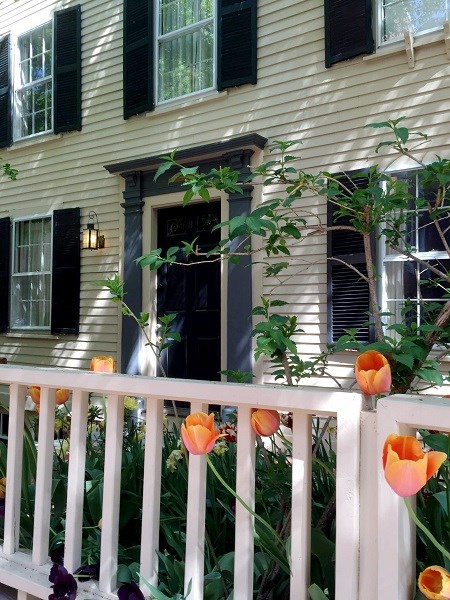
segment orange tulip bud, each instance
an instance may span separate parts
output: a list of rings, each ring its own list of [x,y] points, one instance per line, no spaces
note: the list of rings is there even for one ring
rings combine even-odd
[[[96,356],[91,359],[90,370],[95,372],[110,373],[115,373],[115,362],[112,356]]]
[[[374,350],[368,350],[360,355],[356,360],[355,369],[356,380],[362,392],[367,395],[374,395],[389,392],[392,384],[392,379],[390,366],[386,358],[380,353]]]
[[[188,451],[193,454],[198,455],[209,453],[213,448],[216,441],[221,436],[219,430],[214,428],[214,415],[212,412],[209,416],[201,412],[189,415],[181,427],[181,434],[183,442]]]
[[[261,436],[271,436],[280,428],[280,416],[277,410],[259,409],[253,409],[251,417],[251,423],[252,427],[257,434]]]
[[[424,452],[421,444],[415,437],[409,436],[401,436],[394,434],[390,434],[386,440],[383,449],[383,464],[386,480],[393,490],[400,496],[404,497],[416,494],[425,484],[438,470],[448,456],[443,452],[434,451]]]
[[[450,599],[450,574],[446,569],[439,566],[432,566],[427,568],[419,575],[418,582],[418,586],[422,594],[429,600],[446,600]]]
[[[68,401],[70,393],[68,389],[64,388],[60,388],[56,390],[56,404],[60,405],[65,403]]]
[[[36,405],[40,403],[40,386],[30,386],[29,389],[29,393],[32,400]]]

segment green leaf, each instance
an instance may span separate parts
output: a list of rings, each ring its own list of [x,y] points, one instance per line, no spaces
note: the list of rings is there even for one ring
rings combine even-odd
[[[161,164],[158,168],[156,172],[154,177],[154,181],[156,181],[159,177],[170,169],[173,165],[172,161],[167,160],[167,161]]]
[[[287,234],[290,235],[296,239],[300,239],[301,238],[301,234],[297,227],[291,223],[288,223],[280,229],[282,232]]]
[[[318,584],[312,584],[308,589],[308,593],[311,600],[329,600],[328,596],[326,596],[322,590],[316,585]]]
[[[394,353],[393,356],[394,360],[406,366],[411,370],[413,368],[414,362],[414,357],[410,355],[406,354],[398,354]]]
[[[130,583],[132,579],[130,569],[125,565],[121,564],[118,566],[117,573],[117,581],[119,584]]]

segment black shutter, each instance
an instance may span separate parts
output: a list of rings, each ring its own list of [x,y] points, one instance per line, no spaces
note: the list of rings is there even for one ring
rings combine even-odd
[[[374,43],[372,29],[372,0],[325,0],[324,4],[325,14],[325,66],[329,67],[335,63],[363,54],[371,54],[374,49]]]
[[[328,256],[327,267],[328,289],[328,342],[335,342],[344,334],[346,329],[358,329],[357,340],[363,343],[373,342],[374,336],[373,327],[367,325],[363,327],[361,326],[369,321],[370,300],[368,284],[354,270],[338,261],[329,260],[333,257],[353,266],[367,276],[363,237],[360,234],[346,230],[336,230],[328,233]],[[337,177],[350,189],[355,188],[364,189],[367,185],[367,178],[359,172],[354,178],[350,173]],[[335,225],[350,225],[350,217],[344,216],[336,219],[334,215],[337,209],[337,205],[328,202],[328,226]]]
[[[124,119],[154,109],[153,62],[153,0],[124,0],[124,35],[123,58],[123,76],[124,86],[123,90],[124,102]]]
[[[10,69],[10,35],[0,38],[0,148],[10,146],[12,141],[11,122],[11,92]]]
[[[10,217],[0,218],[0,332],[3,333],[7,331],[9,327],[9,303],[10,281],[10,272],[11,228]]]
[[[52,271],[52,301],[51,334],[78,335],[79,330],[80,280],[80,208],[75,208],[55,210],[53,214],[53,248]]]
[[[58,11],[54,15],[54,133],[58,133],[77,130],[81,131],[81,7],[79,5]]]
[[[257,78],[257,0],[238,1],[234,0],[218,0],[218,89],[222,90],[226,88],[246,84],[256,84]]]

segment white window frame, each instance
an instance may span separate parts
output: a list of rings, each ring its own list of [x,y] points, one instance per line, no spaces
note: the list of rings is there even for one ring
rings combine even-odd
[[[393,303],[402,302],[406,298],[388,298],[388,275],[386,266],[393,263],[401,264],[409,261],[413,262],[413,259],[401,254],[386,254],[386,236],[380,235],[377,246],[377,267],[378,271],[381,275],[380,280],[380,301],[382,312],[391,313],[396,313],[392,308]],[[434,250],[436,251],[414,251],[413,253],[417,258],[425,261],[438,260],[444,260],[449,261],[450,259],[446,251]],[[397,171],[388,173],[393,177],[397,173],[413,173],[418,174],[422,169],[416,167],[414,168],[407,168]],[[388,331],[389,335],[396,337],[393,331]],[[416,194],[417,192],[417,179],[416,181]],[[387,325],[391,324],[389,319]],[[397,321],[394,317],[393,322]]]
[[[52,58],[54,54],[54,33],[52,20],[48,17],[36,24],[36,19],[32,26],[18,30],[13,33],[12,70],[13,77],[12,94],[13,126],[13,141],[29,140],[47,135],[53,131],[54,101],[54,85],[53,58],[51,61],[51,75],[40,79],[39,83],[46,81],[51,83],[51,95],[52,93],[51,105],[50,128],[41,132],[33,133],[29,135],[22,135],[22,127],[21,122],[22,116],[22,112],[19,107],[19,95],[21,91],[32,87],[37,82],[32,82],[25,85],[20,84],[21,73],[20,72],[20,61],[19,38],[25,35],[31,34],[35,30],[50,24],[52,31]]]
[[[10,331],[44,331],[46,332],[51,330],[52,298],[51,290],[52,286],[52,274],[53,238],[53,215],[47,213],[17,218],[12,221],[11,262],[10,289]],[[50,219],[50,270],[33,271],[17,273],[15,271],[16,245],[16,224],[22,222],[27,222],[35,220],[42,220]],[[14,293],[15,281],[21,277],[32,275],[49,275],[48,295],[49,311],[49,325],[41,326],[35,324],[18,326],[13,323],[13,304],[15,300]]]
[[[380,47],[385,46],[404,41],[403,34],[395,38],[392,38],[388,40],[383,40],[383,11],[384,5],[388,2],[401,2],[404,0],[378,0],[377,3],[377,46]],[[430,29],[411,32],[414,37],[426,35],[443,29],[443,26],[446,19],[444,18],[442,24],[436,27]],[[446,4],[447,20],[450,19],[450,0],[444,0]],[[407,29],[405,26],[405,32]]]
[[[154,25],[154,76],[155,106],[168,106],[200,97],[217,90],[217,1],[213,1],[213,16],[203,20],[166,34],[160,36],[160,26],[161,0],[156,0],[156,5]],[[160,90],[159,61],[159,54],[160,42],[175,39],[181,35],[202,29],[203,28],[213,22],[213,53],[212,64],[213,68],[212,75],[213,86],[165,100],[159,100]],[[200,0],[189,0],[193,2],[200,2]]]

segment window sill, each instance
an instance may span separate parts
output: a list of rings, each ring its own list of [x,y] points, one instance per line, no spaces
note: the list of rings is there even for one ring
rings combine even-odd
[[[397,54],[406,53],[405,41],[399,41],[386,46],[381,46],[372,54],[363,57],[363,61],[381,60],[387,56],[391,56]],[[422,37],[415,38],[413,46],[414,50],[418,48],[428,46],[434,44],[441,43],[446,41],[444,31],[440,31],[436,33],[431,33]]]
[[[219,92],[216,91],[210,92],[202,96],[178,101],[174,101],[174,103],[157,106],[154,111],[148,112],[144,115],[147,117],[151,117],[157,114],[164,114],[178,111],[181,109],[188,108],[219,100],[228,95],[228,91],[223,91]]]
[[[53,335],[47,332],[27,331],[11,331],[3,334],[6,337],[14,338],[31,339],[40,339],[57,340],[63,337],[58,335]],[[69,337],[76,339],[76,336],[64,336],[64,338]]]
[[[24,147],[33,146],[37,144],[45,143],[56,139],[60,139],[64,136],[61,134],[56,134],[50,133],[22,139],[15,141],[13,141],[12,145],[5,149],[8,152],[13,151],[16,149]]]

